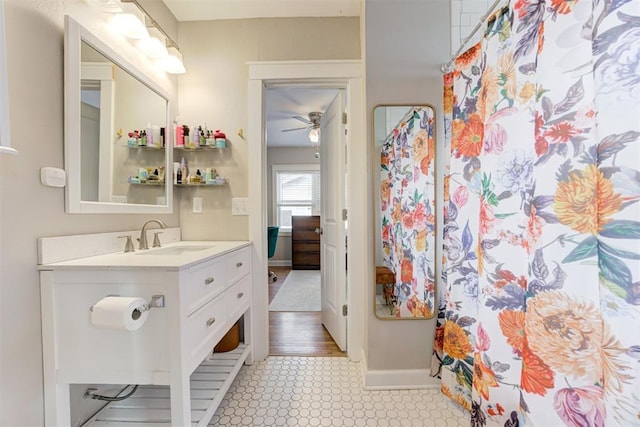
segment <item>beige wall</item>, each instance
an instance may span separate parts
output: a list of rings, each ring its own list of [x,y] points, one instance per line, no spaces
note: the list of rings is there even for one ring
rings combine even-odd
[[[276,18],[268,19],[226,20],[203,22],[184,22],[179,25],[180,38],[179,42],[188,72],[179,78],[180,96],[180,116],[188,125],[206,123],[209,128],[222,129],[230,142],[230,147],[222,152],[207,153],[220,173],[229,179],[229,186],[220,188],[183,189],[180,213],[184,238],[223,239],[235,240],[248,238],[248,221],[246,216],[231,216],[231,197],[248,197],[248,159],[252,154],[247,142],[237,134],[239,129],[247,129],[247,61],[334,59],[356,59],[360,57],[359,18],[300,18],[292,19]],[[203,214],[193,214],[191,209],[193,196],[203,197]],[[188,153],[187,162],[200,162],[201,154]]]
[[[268,202],[268,219],[267,223],[270,225],[274,224],[273,209],[274,193],[273,195],[272,165],[299,164],[318,164],[319,166],[320,161],[314,157],[315,149],[311,147],[297,147],[295,148],[267,148],[267,180]],[[286,235],[279,235],[277,242],[276,251],[273,258],[268,261],[283,262],[288,262],[290,266],[292,258],[291,251],[291,234]],[[283,265],[281,263],[276,265]]]
[[[365,15],[365,37],[367,132],[369,141],[373,141],[371,133],[373,106],[380,104],[418,104],[429,103],[435,105],[439,141],[443,141],[442,100],[442,77],[439,66],[448,60],[449,50],[449,2],[445,0],[405,0],[401,2],[377,1],[367,1]],[[381,321],[374,317],[372,305],[374,286],[367,286],[370,294],[364,299],[367,303],[366,314],[367,334],[365,351],[369,370],[402,369],[424,369],[429,367],[435,326],[435,321]]]
[[[71,13],[93,30],[119,43],[118,52],[130,55],[129,60],[137,64],[141,61],[132,52],[132,46],[109,35],[101,20],[86,13],[84,1],[79,0],[4,0],[5,12],[9,89],[10,124],[12,132],[11,145],[19,151],[19,156],[0,156],[0,253],[2,257],[0,263],[0,424],[4,426],[43,426],[43,398],[39,279],[36,267],[37,237],[138,229],[150,215],[135,215],[65,214],[64,209],[64,189],[44,187],[39,180],[40,168],[44,166],[63,167],[63,42],[64,14]],[[157,82],[176,100],[176,79],[156,74]],[[172,215],[157,215],[171,226],[180,225],[177,211]]]

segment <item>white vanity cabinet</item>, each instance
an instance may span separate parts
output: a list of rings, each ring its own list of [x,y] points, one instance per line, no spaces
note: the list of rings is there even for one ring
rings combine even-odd
[[[211,353],[214,347],[226,333],[243,315],[250,316],[251,304],[251,242],[206,242],[212,248],[199,251],[186,251],[181,255],[154,255],[154,248],[147,253],[114,254],[40,265],[45,389],[45,426],[70,425],[69,384],[139,384],[139,389],[132,398],[110,404],[93,418],[89,426],[146,425],[200,426],[208,423],[250,351],[250,343],[245,340],[237,349],[227,353]],[[141,297],[148,301],[155,295],[164,296],[164,307],[150,309],[145,324],[133,331],[98,328],[91,323],[90,306],[109,295]],[[250,336],[249,322],[245,322],[245,337]]]

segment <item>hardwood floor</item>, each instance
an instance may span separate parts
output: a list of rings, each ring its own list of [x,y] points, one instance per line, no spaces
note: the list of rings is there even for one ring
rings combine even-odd
[[[303,356],[347,356],[340,350],[324,327],[321,322],[321,312],[275,312],[269,311],[269,340],[270,344],[269,355]],[[271,302],[282,284],[291,270],[289,267],[269,267],[278,276],[278,280],[269,284],[269,302]]]

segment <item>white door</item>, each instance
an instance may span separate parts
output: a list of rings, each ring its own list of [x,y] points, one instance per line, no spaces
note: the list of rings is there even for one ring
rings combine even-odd
[[[342,117],[344,109],[344,93],[341,89],[338,94],[321,117],[320,134],[321,194],[321,268],[322,322],[340,349],[344,351],[346,347],[346,317],[343,313],[343,307],[346,303],[346,258],[345,223],[342,217],[345,200],[344,175],[346,170],[345,163],[345,127],[342,123]]]

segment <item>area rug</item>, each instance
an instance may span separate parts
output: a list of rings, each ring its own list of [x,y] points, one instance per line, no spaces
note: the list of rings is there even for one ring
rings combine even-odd
[[[288,275],[275,296],[269,307],[270,311],[321,311],[320,270],[292,270]]]

